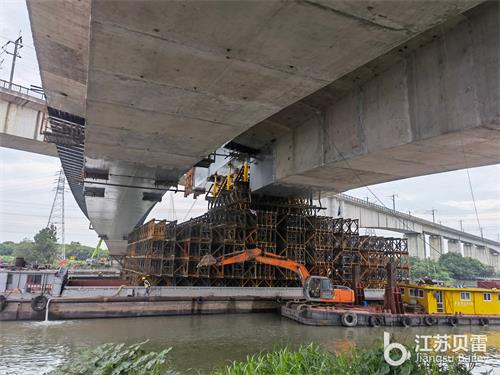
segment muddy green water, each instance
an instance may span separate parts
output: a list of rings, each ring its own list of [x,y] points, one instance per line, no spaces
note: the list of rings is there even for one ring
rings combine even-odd
[[[157,350],[172,346],[172,365],[181,372],[189,374],[206,373],[212,368],[222,366],[233,360],[241,360],[250,354],[284,345],[292,347],[313,342],[332,352],[348,350],[352,346],[369,347],[382,340],[384,328],[363,328],[317,327],[304,326],[274,314],[242,314],[236,315],[192,316],[170,317],[85,320],[54,322],[0,322],[0,374],[42,374],[71,359],[83,349],[109,342],[119,342],[134,343],[149,339],[148,347]],[[488,335],[488,347],[500,348],[500,328],[491,327],[486,329],[478,327],[456,328],[446,327],[417,329],[391,328],[384,329],[393,334],[393,340],[412,344],[416,334],[434,335],[439,333],[446,334],[480,333]],[[500,367],[494,372],[500,374]]]

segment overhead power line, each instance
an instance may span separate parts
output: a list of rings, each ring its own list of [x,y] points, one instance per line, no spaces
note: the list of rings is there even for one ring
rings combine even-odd
[[[13,40],[10,40],[2,46],[2,54],[5,53],[12,56],[12,61],[10,74],[9,81],[9,90],[12,86],[13,80],[16,62],[17,58],[21,58],[21,56],[19,52],[21,48],[23,48],[22,36],[19,36],[16,40],[12,41]],[[13,46],[13,52],[8,51],[8,47],[12,44]]]
[[[361,184],[364,184],[364,182],[360,176],[354,168],[350,165],[349,161],[345,158],[343,154],[336,146],[335,142],[332,141],[332,145],[334,150],[341,158],[345,163],[349,169],[350,169]],[[384,203],[372,190],[369,186],[365,186],[365,187],[380,205],[387,209],[388,208]],[[428,248],[433,250],[438,253],[440,253],[440,251],[431,245],[426,239],[424,234],[423,239],[424,244],[428,246]],[[396,219],[401,222],[404,228],[405,227],[410,231],[411,231],[407,223],[396,215]]]

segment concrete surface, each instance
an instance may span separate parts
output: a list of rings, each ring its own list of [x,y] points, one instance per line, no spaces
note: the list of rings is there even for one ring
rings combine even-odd
[[[273,115],[326,87],[404,43],[478,5],[480,1],[455,1],[437,2],[335,1],[267,2],[87,1],[27,0],[43,85],[48,99],[48,105],[86,118],[85,164],[119,171],[107,183],[104,199],[85,197],[89,218],[96,231],[104,237],[112,254],[124,253],[124,239],[133,226],[145,218],[154,204],[141,199],[142,192],[156,188],[158,180],[168,181],[159,188],[172,186],[183,173],[213,150]],[[306,187],[344,189],[353,184],[350,173],[340,166],[329,172],[323,164],[339,162],[333,150],[324,161],[299,160],[304,150],[324,149],[315,143],[304,143],[305,138],[341,139],[340,150],[347,155],[364,150],[365,144],[354,138],[351,127],[357,96],[348,94],[342,111],[328,112],[330,118],[345,125],[327,138],[317,132],[319,121],[304,123],[302,112],[295,110],[291,117],[302,126],[292,131],[279,124],[269,128],[266,141],[273,143],[273,129],[285,130],[287,134],[276,141],[277,166],[271,166],[272,178],[260,178],[261,187],[271,184],[292,184]],[[395,66],[393,80],[378,80],[371,92],[367,87],[368,97],[383,96],[385,104],[371,115],[374,136],[369,145],[385,148],[392,144],[383,138],[393,132],[392,123],[385,124],[384,129],[374,130],[390,117],[405,119],[404,113],[396,108],[404,91],[398,79],[403,72]],[[393,174],[377,170],[366,182],[380,181],[398,175],[400,166],[396,163]],[[423,58],[417,63],[424,68],[415,78],[425,77],[433,62]],[[478,49],[482,50],[487,40],[478,40]],[[405,123],[398,120],[398,128],[403,134]],[[290,150],[290,140],[295,138],[297,144]],[[449,85],[447,92],[462,88]],[[430,169],[422,169],[417,173],[430,173]],[[446,165],[435,170],[454,167]],[[288,153],[293,159],[287,164]],[[373,106],[382,105],[375,100]]]
[[[500,163],[500,115],[499,2],[493,2],[473,9],[456,26],[445,32],[434,30],[429,40],[421,35],[422,42],[407,53],[403,51],[399,62],[360,85],[355,85],[336,100],[329,98],[322,91],[307,99],[328,102],[313,114],[296,106],[284,111],[272,121],[293,117],[294,123],[280,122],[281,127],[288,129],[278,135],[269,131],[279,126],[270,127],[267,132],[259,132],[259,124],[253,137],[249,133],[238,138],[246,145],[264,145],[267,136],[269,148],[267,159],[254,169],[251,182],[253,190],[278,194],[286,194],[303,188],[339,192],[358,187],[410,177],[471,167]]]
[[[0,147],[4,147],[41,154],[49,156],[58,156],[55,145],[43,142],[42,127],[47,118],[47,111],[45,101],[30,95],[0,85]],[[0,80],[2,84],[7,82]]]

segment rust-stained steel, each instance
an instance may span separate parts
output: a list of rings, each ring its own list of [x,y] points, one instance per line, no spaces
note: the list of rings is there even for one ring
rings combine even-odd
[[[253,195],[249,192],[248,182],[234,176],[230,183],[222,182],[215,196],[209,200],[209,209],[206,214],[182,223],[153,220],[133,230],[129,236],[128,252],[124,260],[124,270],[132,279],[146,275],[157,285],[232,286],[272,287],[277,286],[300,286],[300,282],[293,272],[268,265],[249,262],[227,265],[223,267],[196,267],[205,255],[215,259],[228,256],[246,249],[258,247],[267,252],[282,256],[304,265],[314,275],[330,277],[336,285],[352,286],[353,278],[361,287],[384,288],[387,283],[387,264],[394,264],[394,276],[398,281],[407,279],[409,270],[407,244],[405,239],[359,235],[359,224],[357,220],[327,217],[320,214],[321,207],[314,206],[311,200],[306,198],[289,198]],[[360,274],[353,275],[353,269]]]

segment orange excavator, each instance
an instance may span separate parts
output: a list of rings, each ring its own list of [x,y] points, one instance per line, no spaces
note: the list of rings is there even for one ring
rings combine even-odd
[[[284,268],[292,271],[299,275],[303,288],[304,298],[309,302],[334,303],[347,303],[351,304],[355,302],[354,292],[352,289],[342,286],[333,287],[329,278],[322,276],[312,276],[305,266],[292,260],[262,250],[258,248],[254,248],[235,253],[228,256],[217,259],[210,255],[205,255],[198,264],[198,268],[210,266],[215,266],[222,267],[228,265],[252,261]]]

